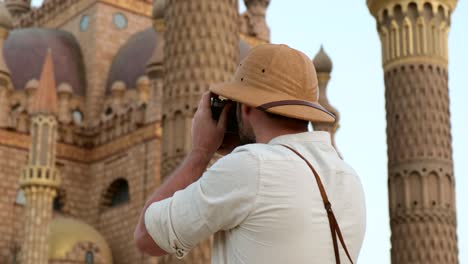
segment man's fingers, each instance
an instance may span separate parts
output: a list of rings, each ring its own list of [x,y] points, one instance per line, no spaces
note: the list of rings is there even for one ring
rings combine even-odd
[[[199,109],[201,109],[205,110],[210,108],[210,101],[211,93],[208,91],[202,95],[202,96],[199,103]]]
[[[218,128],[225,130],[227,126],[228,116],[230,110],[232,106],[232,102],[230,102],[226,104],[223,109],[219,119],[218,124],[217,123]]]

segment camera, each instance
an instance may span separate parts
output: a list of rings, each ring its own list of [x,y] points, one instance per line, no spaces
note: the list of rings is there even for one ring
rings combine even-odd
[[[226,133],[238,134],[238,127],[236,113],[236,105],[233,101],[225,99],[225,100],[221,99],[217,96],[216,95],[212,95],[210,102],[211,109],[212,115],[213,120],[218,121],[219,121],[220,116],[224,108],[228,103],[232,103],[232,105],[228,113],[228,119]]]

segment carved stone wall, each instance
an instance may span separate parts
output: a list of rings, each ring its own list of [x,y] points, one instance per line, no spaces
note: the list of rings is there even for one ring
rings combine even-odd
[[[412,3],[391,1],[368,1],[371,12],[376,16],[382,45],[382,57],[385,72],[388,158],[390,216],[392,234],[391,238],[392,246],[391,253],[392,263],[458,263],[454,185],[447,71],[448,59],[447,39],[450,22],[450,14],[455,7],[456,1],[416,1]]]
[[[163,129],[161,175],[166,176],[176,167],[190,150],[191,146],[190,134],[192,118],[197,107],[201,94],[208,90],[210,84],[228,80],[235,69],[239,52],[238,47],[239,39],[238,22],[238,0],[168,0],[165,12],[166,31],[165,36],[165,59],[164,63],[165,77],[163,96]],[[210,241],[205,241],[182,260],[178,260],[173,256],[169,256],[160,260],[160,263],[210,263]]]

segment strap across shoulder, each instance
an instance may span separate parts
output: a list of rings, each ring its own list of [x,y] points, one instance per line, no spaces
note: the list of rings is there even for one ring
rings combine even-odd
[[[311,170],[315,177],[318,187],[320,193],[323,201],[324,207],[327,213],[333,244],[336,262],[337,264],[341,264],[340,260],[338,244],[337,237],[347,256],[350,262],[350,263],[354,264],[346,246],[344,239],[337,221],[332,209],[332,206],[329,200],[326,192],[319,175],[315,169],[309,161],[296,150],[286,145],[281,144],[281,146],[285,147],[293,152],[303,160],[305,161]]]

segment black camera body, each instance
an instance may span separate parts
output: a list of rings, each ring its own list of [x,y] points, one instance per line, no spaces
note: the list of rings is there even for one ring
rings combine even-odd
[[[237,134],[238,132],[238,128],[236,112],[236,105],[233,101],[220,99],[219,97],[211,97],[211,103],[210,101],[212,116],[213,120],[218,121],[219,121],[220,116],[225,106],[231,101],[232,105],[229,111],[228,116],[228,121],[227,126],[226,133],[230,133]]]

